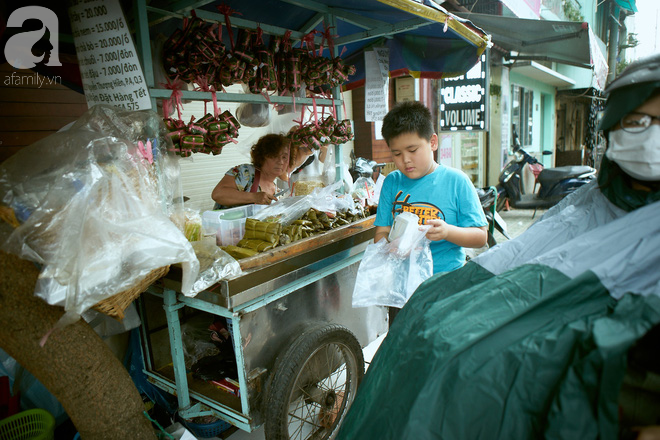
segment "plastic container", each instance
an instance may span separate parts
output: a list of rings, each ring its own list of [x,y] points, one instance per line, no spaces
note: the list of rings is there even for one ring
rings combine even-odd
[[[55,423],[55,419],[48,411],[41,409],[30,409],[17,414],[0,421],[0,439],[7,440],[52,440],[54,437]]]
[[[229,429],[233,425],[223,420],[219,419],[215,422],[203,424],[197,423],[183,419],[183,424],[195,437],[200,438],[208,438],[215,437]]]
[[[236,245],[243,237],[245,232],[245,223],[247,218],[251,217],[257,212],[264,208],[267,205],[258,205],[252,204],[221,210],[207,211],[202,214],[202,225],[206,233],[211,231],[215,231],[216,237],[216,242],[218,246]]]

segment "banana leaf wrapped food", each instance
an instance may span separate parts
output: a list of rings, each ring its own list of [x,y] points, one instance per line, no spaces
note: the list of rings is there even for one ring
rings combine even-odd
[[[244,239],[252,240],[256,239],[270,243],[276,246],[279,242],[279,237],[282,232],[282,227],[281,223],[260,221],[252,218],[247,218],[245,225],[245,232]]]
[[[239,241],[237,245],[240,247],[253,250],[257,252],[263,252],[274,248],[279,242],[279,234],[278,236],[278,243],[274,243],[262,240],[256,239],[250,239],[244,238]]]
[[[232,245],[230,245],[221,247],[221,249],[230,255],[237,260],[250,257],[256,255],[258,251],[251,249],[241,247]]]

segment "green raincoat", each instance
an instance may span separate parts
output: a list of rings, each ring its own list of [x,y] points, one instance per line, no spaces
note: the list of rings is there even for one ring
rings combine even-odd
[[[625,354],[632,344],[660,320],[660,201],[626,213],[608,201],[595,184],[589,184],[567,198],[516,239],[497,246],[453,272],[434,276],[421,285],[402,310],[375,356],[337,438],[341,439],[415,440],[432,439],[614,439],[618,438],[618,396],[626,366]]]

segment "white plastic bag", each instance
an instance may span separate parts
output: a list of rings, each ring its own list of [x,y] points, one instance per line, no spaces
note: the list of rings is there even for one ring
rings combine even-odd
[[[402,308],[420,284],[433,275],[433,263],[429,240],[425,237],[428,227],[414,225],[414,233],[411,228],[394,242],[389,242],[384,239],[367,247],[358,269],[352,300],[352,307],[386,306]]]
[[[178,164],[166,153],[171,144],[160,116],[151,111],[131,112],[100,105],[92,108],[68,130],[54,134],[25,148],[0,165],[0,198],[20,215],[22,223],[9,237],[4,245],[5,250],[43,266],[35,294],[50,302],[63,296],[66,313],[58,325],[75,322],[81,314],[103,300],[134,286],[154,270],[169,265],[180,263],[183,267],[182,292],[188,295],[198,271],[199,264],[191,245],[170,218],[178,208],[173,204],[179,173]]]

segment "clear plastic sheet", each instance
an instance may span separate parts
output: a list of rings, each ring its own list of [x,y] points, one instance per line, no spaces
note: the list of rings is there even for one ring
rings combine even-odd
[[[411,225],[392,242],[383,239],[376,243],[368,246],[358,268],[352,300],[352,307],[385,306],[402,308],[420,284],[433,275],[433,263],[429,240],[425,236],[430,226]]]
[[[22,224],[15,229],[4,244],[2,249],[43,266],[36,294],[45,299],[65,289],[65,314],[60,324],[74,322],[84,312],[102,300],[135,286],[152,270],[180,262],[183,267],[182,291],[188,295],[200,266],[192,248],[181,231],[169,218],[182,208],[178,161],[167,154],[169,140],[160,117],[153,111],[126,111],[106,106],[94,106],[67,130],[56,133],[23,149],[0,165],[0,197],[3,203],[13,208]]]
[[[284,226],[291,224],[294,221],[298,219],[312,207],[312,199],[310,195],[304,196],[296,196],[285,198],[273,203],[261,210],[253,216],[256,220],[263,221],[275,221],[280,223]]]
[[[353,198],[359,200],[364,204],[373,205],[377,205],[377,200],[375,197],[375,183],[371,177],[360,177],[355,180],[351,194],[352,194]]]
[[[304,196],[297,196],[284,198],[268,206],[257,213],[252,217],[260,221],[276,221],[285,226],[290,224],[306,213],[309,209],[313,208],[319,211],[329,212],[344,211],[355,207],[353,201],[349,196],[346,200],[338,192],[343,185],[343,182],[337,182],[329,186],[321,188],[315,188],[312,193]]]
[[[270,104],[264,103],[241,103],[236,110],[236,116],[241,125],[252,127],[265,127],[270,124],[271,120]]]
[[[191,288],[191,294],[195,295],[222,280],[230,278],[241,274],[242,272],[240,265],[236,260],[216,245],[215,235],[205,239],[192,243],[194,249],[200,264],[199,273]]]
[[[205,357],[216,355],[220,352],[218,348],[211,339],[211,331],[209,327],[213,322],[213,316],[204,313],[191,318],[181,325],[181,332],[182,344],[184,355],[184,361],[187,369],[190,369],[196,362]]]

